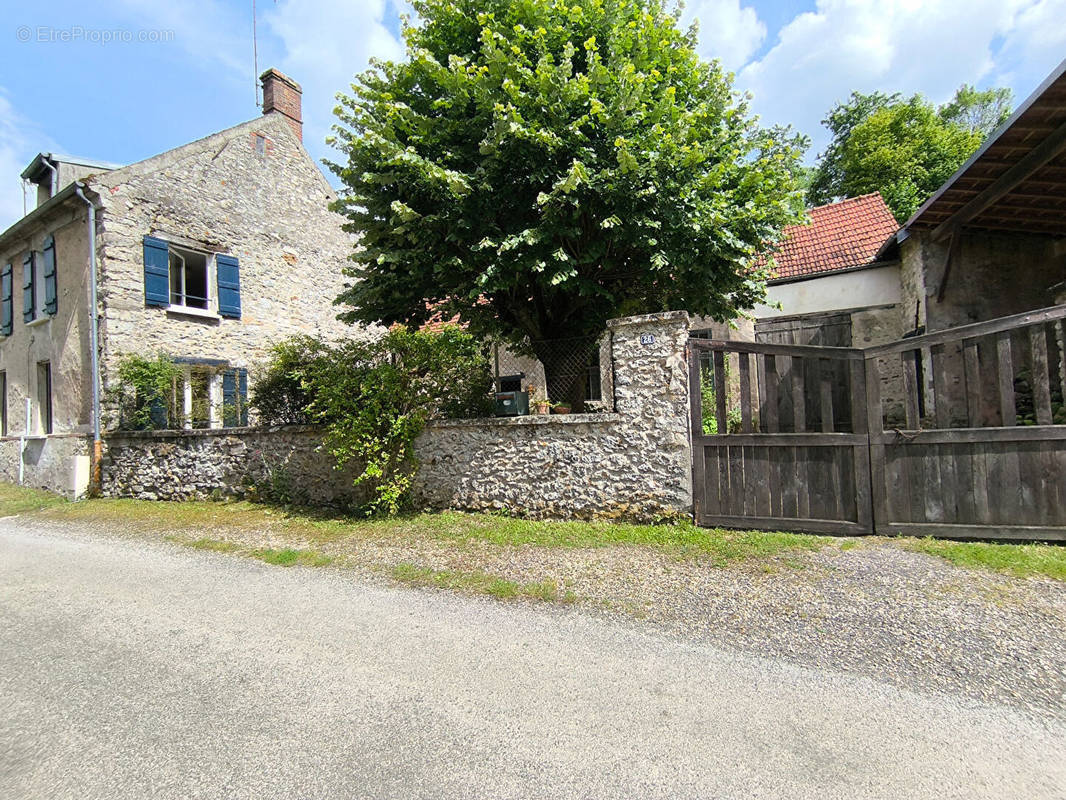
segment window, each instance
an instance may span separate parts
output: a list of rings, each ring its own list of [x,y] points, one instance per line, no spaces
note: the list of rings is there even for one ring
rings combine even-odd
[[[52,383],[50,362],[45,361],[37,363],[37,383],[39,426],[39,432],[45,434],[53,433]]]
[[[11,335],[13,328],[13,265],[9,263],[4,265],[0,277],[0,335],[7,336]]]
[[[248,425],[247,374],[246,369],[228,369],[187,362],[183,374],[175,379],[171,391],[169,414],[170,424],[188,429],[200,429]]]
[[[186,307],[207,310],[210,302],[208,273],[209,259],[206,254],[177,248],[170,245],[169,252],[170,301],[171,306]]]
[[[38,320],[42,320],[55,315],[57,310],[57,291],[55,245],[53,236],[49,236],[44,240],[42,252],[29,251],[23,259],[23,286],[24,322],[28,323]],[[5,287],[4,298],[9,297]]]
[[[8,436],[8,414],[7,391],[7,384],[6,371],[0,371],[0,436]]]
[[[145,236],[143,240],[145,305],[159,307],[193,316],[213,318],[221,317],[239,319],[241,314],[239,263],[236,257],[222,253],[214,254],[173,244],[160,238]]]

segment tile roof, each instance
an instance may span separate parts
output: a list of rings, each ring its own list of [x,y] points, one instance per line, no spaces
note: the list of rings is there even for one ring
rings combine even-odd
[[[774,280],[784,280],[863,266],[875,261],[877,252],[884,242],[898,230],[899,225],[878,192],[808,210],[811,224],[791,226],[785,229],[784,237],[775,254],[776,267]]]

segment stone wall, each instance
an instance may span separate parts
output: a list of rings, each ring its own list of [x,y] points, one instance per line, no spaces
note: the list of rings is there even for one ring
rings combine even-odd
[[[321,429],[310,426],[291,426],[282,428],[241,428],[206,430],[109,433],[104,437],[103,496],[159,500],[206,499],[217,496],[251,497],[307,505],[342,507],[359,505],[366,497],[353,486],[354,470],[337,470],[333,457],[321,449]]]
[[[35,436],[24,440],[14,437],[0,438],[0,481],[15,484],[19,484],[21,460],[23,485],[50,490],[74,500],[85,495],[89,479],[91,437],[79,434],[59,434],[48,436]]]
[[[691,454],[688,431],[688,385],[684,351],[688,336],[688,317],[683,311],[611,321],[617,413],[530,416],[521,418],[445,421],[432,423],[415,442],[420,465],[413,494],[419,507],[506,511],[536,517],[623,518],[646,522],[686,514],[691,508]],[[103,490],[106,496],[174,500],[275,491],[291,502],[335,506],[356,505],[364,499],[352,488],[353,471],[337,472],[328,453],[320,451],[321,430],[313,427],[287,427],[106,434]]]
[[[436,422],[415,443],[421,465],[415,484],[415,497],[422,506],[480,511],[507,511],[535,517],[606,517],[648,521],[687,513],[691,507],[691,455],[688,430],[688,381],[684,355],[688,334],[688,316],[682,311],[611,321],[613,357],[615,369],[615,413]]]

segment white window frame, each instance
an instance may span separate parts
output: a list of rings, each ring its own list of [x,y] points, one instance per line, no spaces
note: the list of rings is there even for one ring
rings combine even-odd
[[[220,371],[193,365],[188,365],[182,371],[182,428],[186,430],[193,430],[193,397],[192,376],[194,372],[207,374],[208,402],[208,429],[223,428],[222,409],[223,402],[222,393],[222,376]]]
[[[166,309],[169,312],[213,319],[221,319],[217,306],[217,273],[216,254],[167,240],[168,248],[168,296],[171,300]],[[174,293],[171,287],[172,276],[169,271],[174,268],[170,260],[177,257],[182,263],[181,298],[186,300],[185,271],[185,258],[179,250],[205,256],[206,286],[206,294],[207,308],[203,309],[172,301]]]

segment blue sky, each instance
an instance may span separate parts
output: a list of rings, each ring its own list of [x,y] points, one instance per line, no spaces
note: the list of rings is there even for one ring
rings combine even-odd
[[[124,163],[136,161],[256,116],[251,0],[110,0],[104,3],[45,0],[6,11],[0,31],[0,205],[0,230],[23,213],[18,174],[38,151],[53,151]],[[688,0],[683,18],[700,20],[700,51],[737,72],[737,86],[754,94],[753,107],[767,123],[790,124],[813,138],[810,160],[826,142],[819,122],[828,108],[854,90],[920,92],[941,103],[963,82],[1010,86],[1021,101],[1066,55],[1066,0]],[[305,144],[317,161],[329,154],[325,145],[336,91],[346,90],[352,75],[365,68],[369,57],[399,58],[402,54],[397,31],[403,0],[257,0],[259,70],[275,65],[304,87]]]

